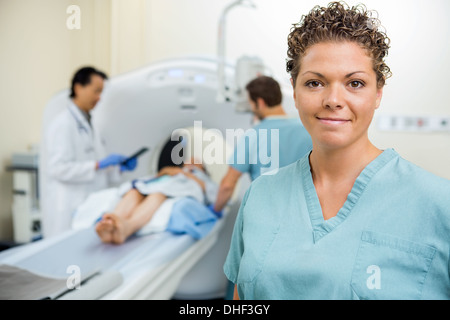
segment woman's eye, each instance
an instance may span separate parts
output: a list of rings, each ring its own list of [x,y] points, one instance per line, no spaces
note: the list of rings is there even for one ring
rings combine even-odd
[[[350,84],[351,88],[355,88],[353,89],[364,87],[364,84],[360,81],[354,81],[350,82]]]
[[[322,85],[321,84],[319,81],[318,81],[310,81],[306,83],[306,86],[312,88],[317,88]]]

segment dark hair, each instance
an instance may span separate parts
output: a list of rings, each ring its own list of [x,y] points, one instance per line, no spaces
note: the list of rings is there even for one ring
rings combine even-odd
[[[106,74],[92,67],[83,67],[77,71],[73,77],[71,85],[71,91],[70,98],[74,98],[75,97],[75,93],[74,88],[77,83],[82,85],[83,86],[90,84],[92,75],[97,75],[101,77],[106,80],[108,78]]]
[[[256,103],[257,98],[262,98],[268,107],[273,107],[281,104],[282,100],[282,95],[279,83],[271,77],[265,76],[260,76],[255,79],[251,81],[247,84],[246,88],[249,94],[251,100]]]
[[[387,78],[392,75],[390,68],[385,64],[384,59],[388,54],[390,40],[387,36],[384,31],[380,30],[381,24],[375,11],[368,11],[364,5],[358,5],[350,8],[345,2],[332,2],[326,7],[315,6],[307,15],[303,15],[299,23],[294,24],[288,37],[288,57],[286,66],[287,72],[289,72],[295,84],[300,68],[301,59],[305,54],[306,50],[315,44],[322,42],[333,41],[350,41],[358,44],[368,52],[373,61],[373,67],[377,77],[377,83],[378,87],[383,87]]]

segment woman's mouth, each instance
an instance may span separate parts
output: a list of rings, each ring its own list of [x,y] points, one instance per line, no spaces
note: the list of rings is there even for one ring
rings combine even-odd
[[[333,126],[343,125],[349,122],[351,121],[346,119],[340,118],[330,118],[326,117],[320,118],[322,117],[316,117],[320,122],[321,123],[327,125],[335,125]]]

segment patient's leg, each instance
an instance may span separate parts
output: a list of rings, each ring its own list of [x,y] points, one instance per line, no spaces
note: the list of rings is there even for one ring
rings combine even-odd
[[[115,227],[114,228],[114,223],[112,219],[108,218],[102,217],[102,220],[101,220],[96,224],[95,229],[102,242],[107,243],[111,243],[113,239],[113,235],[112,233]]]
[[[104,216],[110,218],[114,221],[115,228],[112,234],[112,242],[119,244],[123,243],[127,238],[140,229],[150,221],[154,214],[160,206],[167,198],[164,194],[159,193],[155,193],[147,196],[135,209],[132,214],[125,218],[117,214],[109,214]]]
[[[126,193],[122,198],[115,208],[114,213],[124,218],[128,218],[137,207],[139,206],[146,196],[142,195],[140,192],[135,189],[132,189]]]
[[[141,203],[144,200],[145,196],[141,194],[135,189],[131,189],[130,191],[125,194],[115,208],[114,211],[115,214],[123,218],[129,218],[132,213]],[[95,229],[102,242],[108,243],[113,242],[113,233],[115,229],[115,222],[110,216],[110,214],[105,214],[102,218],[96,225]]]

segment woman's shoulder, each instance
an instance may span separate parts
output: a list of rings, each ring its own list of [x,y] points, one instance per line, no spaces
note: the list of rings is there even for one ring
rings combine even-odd
[[[439,203],[444,202],[450,204],[450,197],[447,196],[450,194],[450,180],[437,175],[426,169],[400,156],[398,156],[392,164],[385,178],[390,180],[391,183],[395,183],[399,186],[397,187],[405,190],[409,190],[411,194],[415,194],[417,198],[431,198],[436,199]]]
[[[266,173],[260,176],[252,182],[252,188],[263,188],[265,189],[270,188],[279,188],[284,185],[288,185],[292,181],[298,178],[301,171],[301,165],[303,158],[296,161],[291,164],[281,168],[276,169],[272,171]]]
[[[397,169],[400,174],[401,175],[409,180],[414,180],[423,184],[431,184],[435,185],[439,187],[450,188],[450,180],[440,176],[410,161],[403,158],[404,157],[399,157],[397,161]]]

